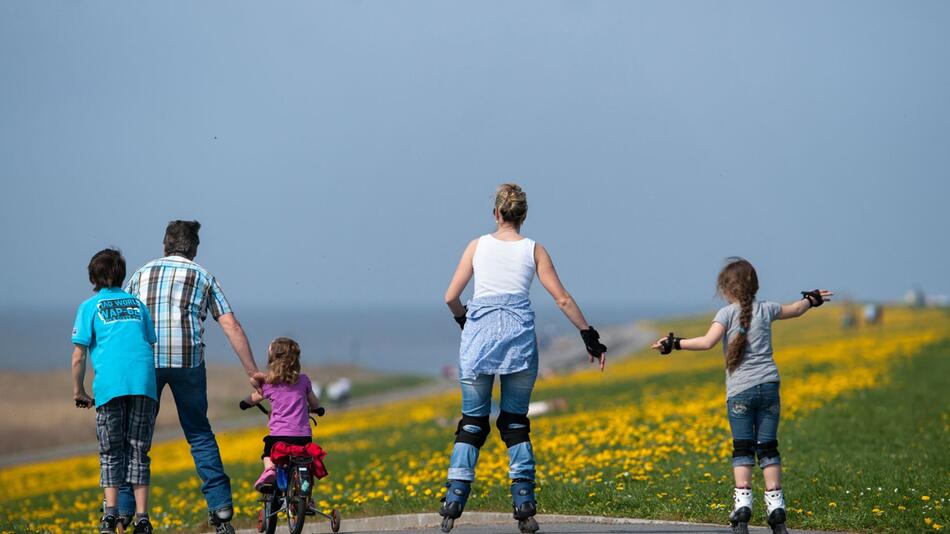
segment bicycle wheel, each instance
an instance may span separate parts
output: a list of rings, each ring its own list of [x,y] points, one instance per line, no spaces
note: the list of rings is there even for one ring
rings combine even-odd
[[[301,491],[301,481],[297,470],[291,471],[291,479],[288,484],[288,489],[286,498],[288,525],[291,534],[301,534],[304,524],[306,515],[308,496]]]
[[[263,495],[263,505],[259,515],[259,532],[267,534],[275,534],[277,526],[277,513],[280,508],[279,498],[276,492]]]

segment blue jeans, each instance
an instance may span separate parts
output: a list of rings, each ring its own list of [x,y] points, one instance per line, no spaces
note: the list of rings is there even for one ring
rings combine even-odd
[[[207,416],[208,403],[207,398],[207,375],[205,365],[193,368],[156,368],[157,393],[160,398],[166,384],[170,387],[174,398],[182,430],[190,446],[197,473],[202,482],[201,490],[204,495],[209,510],[215,511],[232,505],[232,499],[230,481],[224,470],[218,446]],[[119,510],[121,514],[134,514],[134,498],[131,486],[125,485],[120,489]]]
[[[511,374],[500,375],[501,389],[500,410],[513,414],[526,415],[532,391],[538,372],[535,367]],[[495,376],[482,374],[470,379],[460,379],[462,394],[462,413],[471,416],[486,416],[490,414],[492,389]],[[457,480],[474,481],[479,449],[469,443],[455,443],[451,457],[448,478]],[[535,480],[535,460],[530,441],[525,441],[508,448],[509,462],[509,478],[514,479],[522,479]]]
[[[780,464],[780,458],[777,451],[777,432],[780,414],[779,382],[769,382],[754,386],[735,395],[727,400],[727,411],[734,442],[748,441],[754,443],[751,448],[737,446],[733,459],[733,466],[754,466],[756,462],[751,449],[752,447],[759,458],[760,467]]]

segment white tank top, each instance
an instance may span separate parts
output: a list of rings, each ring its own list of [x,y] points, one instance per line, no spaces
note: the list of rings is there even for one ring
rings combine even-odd
[[[527,297],[536,271],[535,255],[535,242],[527,237],[517,241],[502,241],[489,234],[480,236],[473,259],[474,283],[474,291],[473,298],[502,295],[522,295]]]

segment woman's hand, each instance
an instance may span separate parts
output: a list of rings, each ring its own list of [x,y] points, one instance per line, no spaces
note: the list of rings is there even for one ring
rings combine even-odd
[[[92,408],[95,404],[94,399],[88,396],[85,391],[82,390],[74,393],[73,397],[77,408],[83,408],[87,409]]]
[[[664,341],[666,341],[667,337],[662,337],[652,344],[650,348],[656,350],[660,351],[662,350]]]

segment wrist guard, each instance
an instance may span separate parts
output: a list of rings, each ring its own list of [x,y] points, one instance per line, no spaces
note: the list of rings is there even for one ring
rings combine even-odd
[[[464,330],[464,327],[467,320],[467,306],[464,307],[465,311],[466,312],[459,316],[453,316],[453,317],[455,321],[460,327],[460,329]]]
[[[801,291],[802,297],[808,301],[811,307],[816,308],[823,304],[824,300],[819,290],[816,289],[811,291]]]
[[[593,357],[598,358],[607,351],[607,347],[599,342],[600,335],[592,326],[585,330],[581,330],[580,334],[585,345],[587,352]]]
[[[674,333],[670,332],[667,337],[660,342],[661,345],[660,354],[664,355],[668,355],[674,350],[681,350],[681,345],[680,345],[682,338],[678,337],[674,337]]]
[[[242,410],[246,410],[252,407],[252,405],[248,403],[244,400],[241,400],[239,404],[240,409]]]

